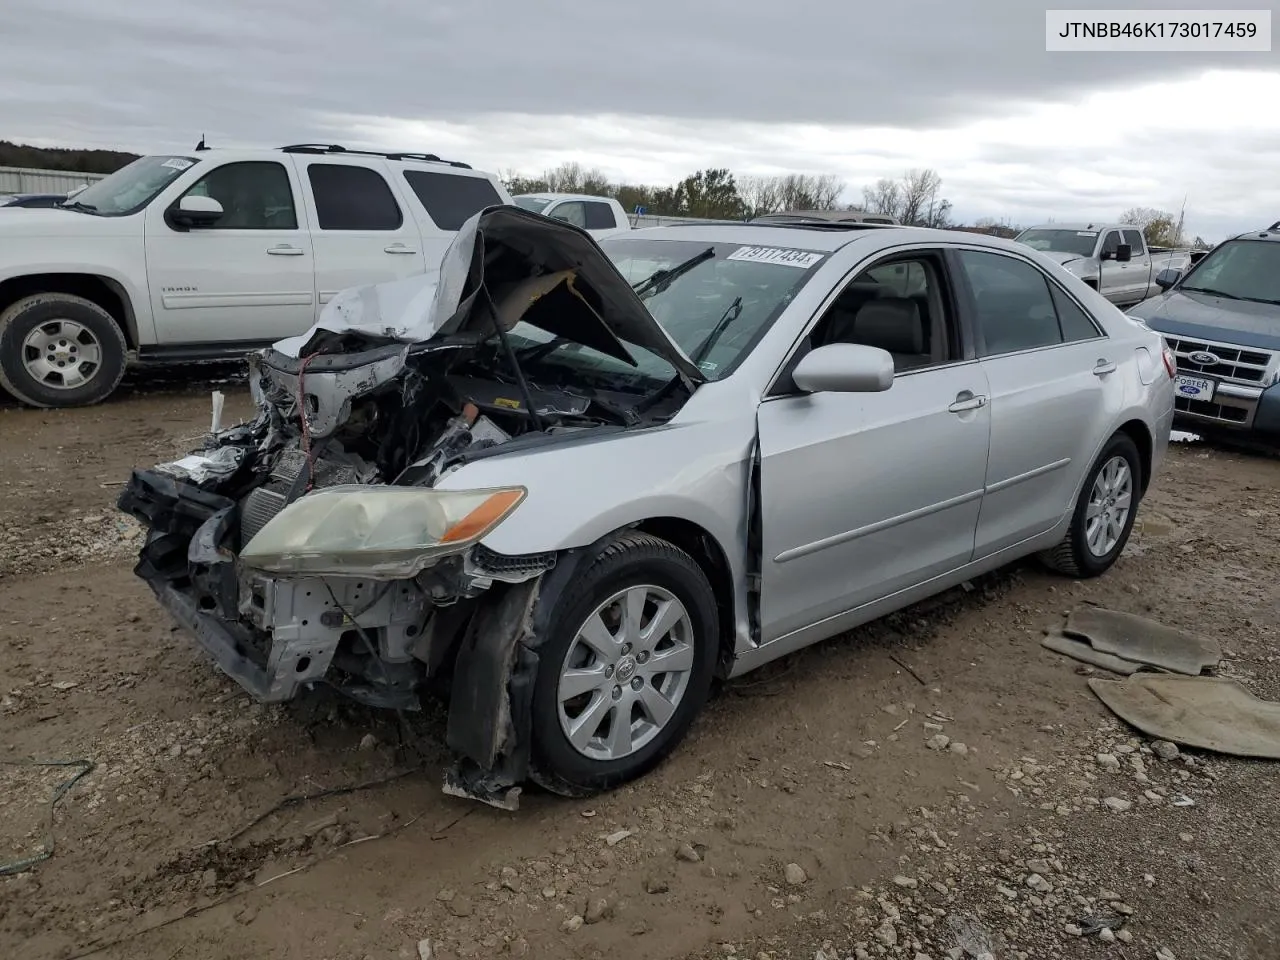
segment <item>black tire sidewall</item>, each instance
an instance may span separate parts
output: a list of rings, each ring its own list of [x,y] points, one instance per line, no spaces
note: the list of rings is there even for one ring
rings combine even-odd
[[[20,303],[0,330],[0,379],[23,401],[45,407],[81,406],[99,402],[113,392],[124,373],[127,348],[121,331],[110,315],[91,302],[75,297],[47,294],[33,297]],[[23,365],[21,354],[23,341],[32,329],[55,319],[73,320],[89,329],[99,341],[102,362],[89,381],[81,386],[70,390],[51,389],[32,379]]]
[[[1081,574],[1088,577],[1097,576],[1108,571],[1125,547],[1131,533],[1139,506],[1143,479],[1141,459],[1137,446],[1127,434],[1120,433],[1113,436],[1103,449],[1086,478],[1079,495],[1071,527],[1072,547],[1076,564]],[[1086,514],[1090,495],[1095,481],[1106,464],[1117,455],[1124,457],[1131,471],[1133,487],[1130,510],[1118,542],[1105,556],[1099,557],[1092,553],[1087,543]]]
[[[550,617],[545,641],[538,646],[539,666],[534,687],[532,721],[534,763],[541,775],[573,793],[588,793],[606,790],[640,776],[652,769],[683,739],[710,691],[718,649],[718,616],[714,593],[701,569],[691,557],[668,544],[645,537],[646,543],[633,544],[594,563]],[[571,745],[560,726],[557,690],[562,664],[576,633],[589,614],[615,592],[643,583],[664,588],[680,599],[692,620],[696,658],[685,694],[669,722],[646,747],[618,761],[596,761],[582,755]]]

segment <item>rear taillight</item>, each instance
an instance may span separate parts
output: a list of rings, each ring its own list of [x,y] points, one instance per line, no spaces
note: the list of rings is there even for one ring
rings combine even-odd
[[[1165,368],[1168,375],[1171,379],[1175,377],[1176,373],[1176,357],[1166,341],[1162,345],[1162,357]]]

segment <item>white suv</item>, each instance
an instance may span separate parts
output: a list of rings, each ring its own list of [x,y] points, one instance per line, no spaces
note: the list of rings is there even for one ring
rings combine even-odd
[[[302,144],[274,150],[196,150],[186,155],[146,156],[78,193],[59,209],[8,210],[0,223],[0,387],[33,406],[62,407],[100,402],[114,390],[128,364],[160,364],[232,358],[310,328],[322,306],[340,290],[434,271],[460,225],[480,209],[513,202],[496,176],[427,154],[365,152],[332,145]]]

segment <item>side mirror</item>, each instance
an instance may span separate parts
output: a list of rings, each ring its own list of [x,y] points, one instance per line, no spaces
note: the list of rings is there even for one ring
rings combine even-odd
[[[1121,243],[1116,247],[1115,254],[1115,258],[1117,262],[1124,263],[1130,262],[1132,255],[1132,248],[1130,244]]]
[[[1174,286],[1181,279],[1183,271],[1178,269],[1168,268],[1159,272],[1155,278],[1155,283],[1163,290],[1167,290]]]
[[[799,389],[807,393],[829,392],[852,393],[886,391],[892,386],[895,371],[893,358],[888,352],[879,348],[859,344],[833,343],[813,349],[798,362],[792,374],[792,380]]]
[[[210,226],[223,216],[224,210],[220,202],[210,196],[186,195],[181,198],[177,205],[170,207],[166,214],[166,219],[175,229],[184,230],[196,227]]]

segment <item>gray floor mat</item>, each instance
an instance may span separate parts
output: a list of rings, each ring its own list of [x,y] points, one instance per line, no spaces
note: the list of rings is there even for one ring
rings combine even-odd
[[[1085,641],[1066,636],[1060,632],[1050,632],[1041,642],[1042,646],[1054,652],[1062,654],[1082,662],[1096,666],[1119,674],[1130,675],[1142,668],[1142,664],[1129,661],[1111,654],[1098,651]]]
[[[1136,615],[1098,608],[1088,607],[1070,612],[1064,633],[1087,639],[1096,651],[1112,654],[1126,660],[1150,665],[1193,676],[1199,675],[1205,667],[1216,666],[1222,654],[1217,641],[1197,636]]]
[[[1122,680],[1088,679],[1089,687],[1107,707],[1128,723],[1149,736],[1180,744],[1244,757],[1280,759],[1280,703],[1258,699],[1236,681],[1218,677],[1191,677],[1157,673],[1139,673]]]

